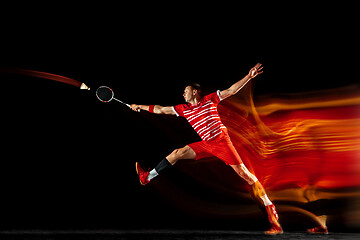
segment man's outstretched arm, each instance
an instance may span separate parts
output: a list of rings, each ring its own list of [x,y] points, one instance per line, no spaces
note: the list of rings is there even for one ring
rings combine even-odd
[[[131,104],[130,108],[135,111],[142,110],[149,111],[158,114],[162,114],[175,115],[175,113],[172,108],[173,107],[165,107],[158,105],[143,105]]]
[[[243,78],[234,84],[229,88],[220,92],[220,97],[223,99],[225,99],[236,94],[245,84],[253,78],[262,73],[262,64],[258,63],[254,66],[254,67],[250,69],[249,74],[248,74]]]

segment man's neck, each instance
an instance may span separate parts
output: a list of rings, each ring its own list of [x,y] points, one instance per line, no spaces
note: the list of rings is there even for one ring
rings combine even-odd
[[[195,105],[198,104],[201,98],[200,96],[196,96],[194,99],[189,102],[191,105]]]

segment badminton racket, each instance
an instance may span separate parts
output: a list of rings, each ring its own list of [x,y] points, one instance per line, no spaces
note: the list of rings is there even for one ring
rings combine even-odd
[[[130,108],[130,105],[114,97],[114,91],[110,88],[106,86],[100,86],[96,91],[96,95],[98,99],[102,102],[107,103],[113,100],[114,100],[123,104]],[[137,110],[140,111],[140,110],[141,109]]]

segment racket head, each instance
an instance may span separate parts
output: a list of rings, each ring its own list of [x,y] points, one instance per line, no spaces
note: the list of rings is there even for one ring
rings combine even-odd
[[[113,99],[114,95],[114,93],[112,89],[106,86],[100,86],[96,91],[96,95],[99,100],[106,103],[111,101]]]

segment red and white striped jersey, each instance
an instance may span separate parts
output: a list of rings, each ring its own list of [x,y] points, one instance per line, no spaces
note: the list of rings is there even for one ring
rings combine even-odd
[[[218,136],[222,133],[222,129],[226,128],[222,123],[219,114],[217,110],[217,106],[221,100],[219,89],[218,91],[205,96],[201,98],[197,105],[193,105],[189,103],[177,105],[172,107],[173,111],[179,116],[185,117],[190,124],[193,128],[204,141],[208,141]]]

